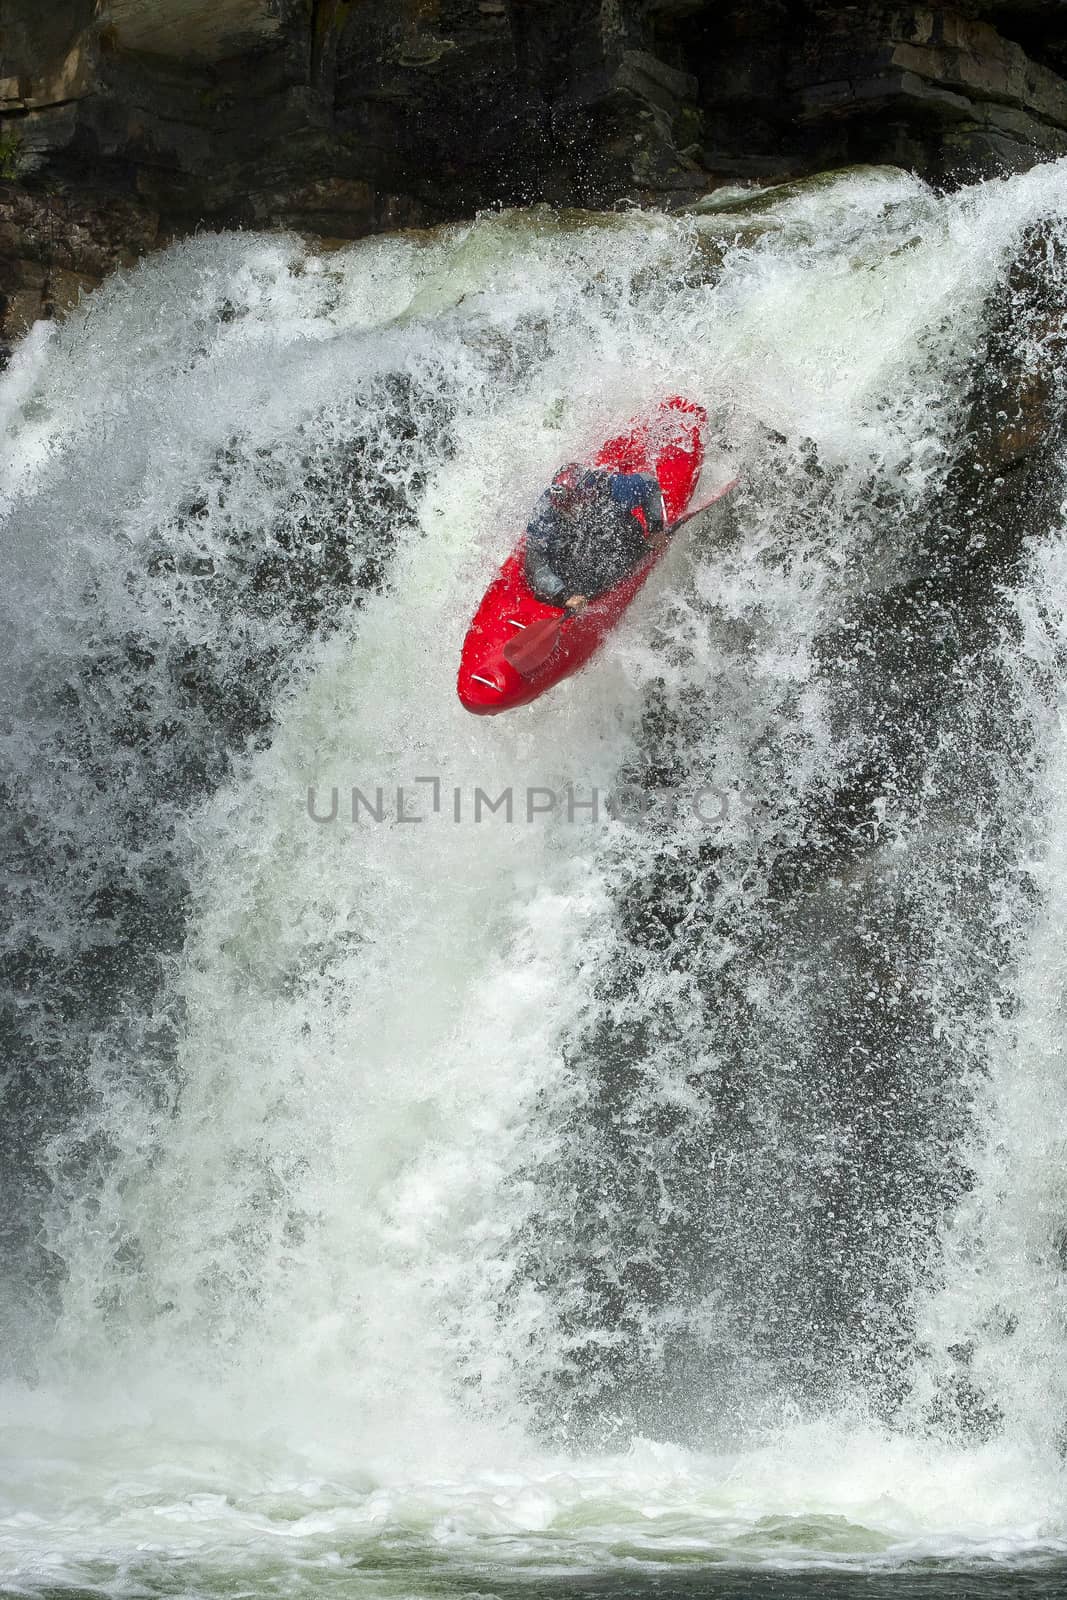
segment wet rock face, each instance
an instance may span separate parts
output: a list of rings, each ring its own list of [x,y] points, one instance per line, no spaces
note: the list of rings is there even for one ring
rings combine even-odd
[[[59,0],[44,9],[28,0],[7,0],[0,43],[0,175],[49,179],[138,197],[175,229],[197,224],[296,225],[349,237],[394,225],[437,220],[499,200],[607,203],[624,197],[670,201],[729,178],[794,176],[844,160],[896,159],[940,180],[1018,166],[1067,149],[1067,22],[1054,2],[851,5],[797,0],[611,0],[611,4],[565,4],[560,0],[183,0]]]
[[[26,332],[35,321],[65,312],[116,267],[129,264],[160,240],[159,218],[151,209],[121,196],[81,197],[70,193],[36,192],[16,183],[0,183],[0,346]]]

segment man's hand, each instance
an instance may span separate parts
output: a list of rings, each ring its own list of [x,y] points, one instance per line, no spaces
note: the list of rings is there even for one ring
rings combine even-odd
[[[575,614],[583,610],[587,603],[587,597],[581,594],[572,596],[564,602],[565,609]]]

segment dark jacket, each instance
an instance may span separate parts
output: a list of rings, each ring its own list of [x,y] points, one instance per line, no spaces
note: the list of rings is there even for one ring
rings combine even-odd
[[[649,536],[663,530],[665,522],[661,492],[655,476],[589,468],[578,485],[584,496],[575,509],[563,512],[554,504],[550,490],[543,495],[527,529],[525,576],[536,597],[546,602],[560,604],[574,594],[596,596],[618,585],[649,552]]]

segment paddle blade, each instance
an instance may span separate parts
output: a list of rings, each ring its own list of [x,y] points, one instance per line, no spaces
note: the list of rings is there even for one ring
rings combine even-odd
[[[716,504],[726,495],[739,485],[740,478],[735,477],[707,500],[698,506],[682,515],[671,524],[668,532],[672,535],[684,525],[709,509]]]
[[[562,618],[547,618],[540,622],[529,625],[503,646],[503,657],[522,675],[528,677],[551,655],[558,641]]]

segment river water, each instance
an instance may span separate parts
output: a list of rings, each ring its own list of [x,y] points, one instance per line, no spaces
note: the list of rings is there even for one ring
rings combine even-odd
[[[427,235],[384,237],[328,253],[280,236],[198,236],[109,281],[61,327],[38,325],[0,380],[5,548],[2,710],[7,856],[0,1585],[17,1595],[918,1595],[1059,1594],[1067,1561],[1063,1001],[1067,862],[1062,495],[1011,558],[964,579],[986,536],[948,512],[992,301],[1035,230],[1051,284],[1067,219],[1062,165],[944,197],[893,170],[854,171],[747,205],[680,216],[505,213]],[[577,678],[513,717],[472,719],[453,693],[465,621],[549,473],[670,392],[693,396],[713,418],[701,493],[740,473],[736,495],[678,542],[601,656]],[[1028,361],[1053,334],[1027,302],[1010,324]]]

